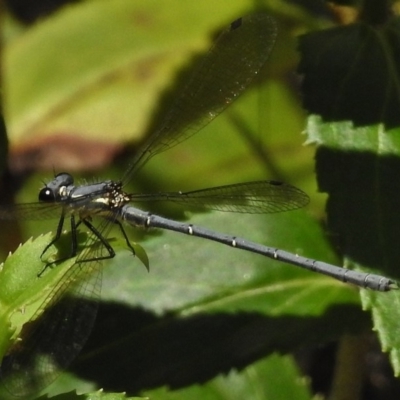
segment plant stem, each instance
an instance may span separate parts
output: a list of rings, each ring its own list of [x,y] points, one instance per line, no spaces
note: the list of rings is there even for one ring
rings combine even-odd
[[[340,340],[337,353],[335,370],[332,385],[330,400],[356,400],[361,398],[363,384],[365,373],[365,353],[368,347],[368,339],[367,335],[351,336],[353,335],[344,335]]]

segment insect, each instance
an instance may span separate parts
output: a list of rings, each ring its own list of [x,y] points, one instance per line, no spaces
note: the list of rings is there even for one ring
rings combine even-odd
[[[60,239],[62,231],[68,220],[71,242],[71,257],[77,257],[75,262],[65,273],[21,333],[22,342],[11,348],[1,367],[3,383],[12,394],[26,395],[37,391],[50,383],[73,361],[85,343],[94,323],[97,307],[96,301],[86,302],[87,296],[92,300],[99,299],[101,284],[101,261],[115,257],[115,252],[108,238],[111,227],[117,225],[131,251],[135,251],[125,231],[124,222],[137,227],[166,229],[219,242],[232,247],[249,251],[328,275],[340,280],[382,291],[389,290],[395,283],[384,277],[356,272],[251,242],[245,239],[216,232],[197,226],[168,219],[142,210],[132,205],[135,201],[170,201],[186,205],[200,205],[211,210],[228,211],[246,213],[269,213],[293,210],[305,206],[308,202],[308,196],[299,189],[287,184],[274,181],[255,181],[192,191],[149,194],[129,194],[123,188],[143,166],[154,156],[174,146],[192,136],[217,116],[245,90],[267,60],[274,44],[277,32],[276,22],[270,16],[260,13],[236,20],[222,33],[206,56],[181,94],[176,100],[161,127],[150,136],[135,157],[120,181],[109,180],[89,185],[75,185],[73,177],[67,173],[60,173],[39,192],[39,203],[20,204],[10,213],[0,212],[1,219],[46,215],[51,214],[60,218],[54,239],[44,248],[43,255]],[[78,250],[77,232],[83,227],[90,233],[83,251]],[[50,267],[57,268],[58,260],[45,266],[40,276]],[[102,221],[95,225],[97,219]]]

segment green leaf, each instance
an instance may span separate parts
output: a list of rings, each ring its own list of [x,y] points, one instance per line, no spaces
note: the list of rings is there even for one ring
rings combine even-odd
[[[141,243],[149,256],[150,272],[146,272],[129,252],[120,253],[105,266],[102,298],[104,302],[85,354],[72,369],[79,375],[89,374],[90,379],[132,392],[136,391],[135,381],[147,373],[157,376],[159,370],[181,368],[187,365],[185,374],[173,374],[171,378],[179,380],[188,375],[194,380],[199,367],[204,366],[207,376],[214,376],[214,368],[233,368],[243,354],[269,354],[275,350],[290,351],[308,343],[313,344],[331,340],[346,332],[356,332],[368,326],[368,315],[360,311],[357,292],[347,285],[322,276],[223,245],[176,233],[164,233],[160,235],[152,235]],[[330,251],[321,234],[320,228],[303,212],[297,211],[278,215],[260,216],[236,215],[228,213],[213,213],[193,215],[190,222],[233,234],[244,234],[251,239],[306,255],[333,262],[335,257],[325,258]],[[241,343],[240,351],[228,351],[237,340]],[[251,338],[255,335],[261,338],[254,344]],[[108,372],[111,368],[114,372],[111,383]],[[56,382],[50,390],[52,394],[58,388]],[[163,379],[169,379],[169,373],[163,371]],[[74,387],[75,383],[71,381],[69,387]],[[205,364],[204,355],[210,364]]]
[[[206,50],[210,45],[211,34],[242,14],[246,8],[251,9],[252,1],[238,0],[227,3],[217,3],[208,0],[192,4],[168,0],[161,3],[144,1],[117,0],[112,2],[106,1],[89,1],[67,8],[32,28],[9,45],[6,56],[5,79],[8,94],[5,105],[12,145],[24,144],[28,138],[39,140],[56,133],[115,144],[140,138],[145,131],[149,114],[154,108],[160,91],[170,83],[172,75],[190,53]]]
[[[311,399],[312,397],[306,383],[305,379],[300,376],[296,366],[291,357],[288,356],[284,357],[276,355],[272,355],[266,359],[258,362],[240,372],[231,372],[225,377],[219,377],[208,383],[203,386],[193,386],[189,388],[177,390],[168,390],[164,388],[143,393],[151,398],[163,400],[197,399],[198,398],[209,400],[236,400],[250,398],[255,400],[276,399],[280,398],[284,399],[295,398],[301,400]]]
[[[396,17],[385,23],[374,25],[360,22],[316,32],[310,33],[301,37],[299,43],[302,59],[297,70],[305,76],[302,84],[304,107],[312,114],[318,114],[327,122],[352,120],[355,126],[364,126],[382,123],[389,129],[399,126],[400,120],[397,110],[400,108],[398,75],[400,70],[399,46],[400,40],[400,19]]]
[[[119,296],[125,296],[133,306],[138,304],[159,312],[179,310],[185,313],[219,311],[229,312],[236,311],[257,311],[273,315],[289,314],[296,315],[320,315],[333,303],[357,303],[357,296],[350,286],[342,284],[332,279],[310,272],[304,272],[299,267],[285,265],[277,261],[219,244],[181,234],[165,232],[146,241],[143,245],[149,257],[150,274],[128,266],[134,261],[128,252],[112,261],[112,267],[107,267],[103,295],[103,299],[118,300]],[[292,212],[266,216],[223,213],[212,213],[192,216],[189,222],[234,235],[242,236],[275,248],[282,248],[301,255],[334,262],[335,259],[323,237],[319,228],[303,211]],[[296,301],[287,301],[294,297]]]
[[[74,258],[58,265],[57,268],[48,268],[46,272],[39,277],[38,275],[44,271],[45,264],[41,259],[41,254],[52,238],[51,234],[47,234],[39,237],[34,240],[30,240],[22,246],[17,249],[14,254],[10,255],[5,262],[0,273],[0,325],[4,328],[0,330],[0,358],[2,358],[10,344],[17,337],[21,330],[23,325],[33,317],[37,312],[54,287],[60,280],[65,271],[74,263]],[[54,255],[54,246],[46,253]],[[41,316],[38,313],[36,317]]]
[[[51,397],[51,399],[56,400],[131,400],[135,399],[140,400],[140,399],[147,400],[142,397],[136,397],[128,396],[124,393],[107,393],[102,390],[97,391],[78,395],[76,392],[72,392],[56,395]],[[46,400],[50,398],[46,395],[45,395],[38,398],[38,400]]]
[[[329,193],[329,199],[327,207],[329,228],[337,240],[341,252],[344,256],[346,265],[359,269],[365,272],[372,271],[395,278],[400,276],[398,265],[400,250],[397,243],[400,232],[400,219],[398,209],[400,188],[398,178],[400,147],[398,130],[385,131],[381,125],[355,129],[350,122],[323,124],[319,118],[311,117],[309,121],[309,140],[320,145],[317,152],[317,167],[319,184],[322,191]],[[400,372],[399,353],[400,345],[397,333],[400,328],[398,312],[399,308],[400,292],[378,293],[362,290],[361,297],[364,307],[372,311],[373,320],[384,350],[389,352],[396,374]]]

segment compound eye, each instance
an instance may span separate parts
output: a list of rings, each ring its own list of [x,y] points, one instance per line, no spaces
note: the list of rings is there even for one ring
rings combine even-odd
[[[61,187],[61,185],[66,186],[72,185],[74,183],[74,179],[73,178],[70,174],[66,173],[60,173],[56,175],[55,180],[59,182]]]
[[[46,202],[54,202],[56,198],[53,191],[49,188],[46,187],[46,188],[41,189],[39,193],[39,201]]]

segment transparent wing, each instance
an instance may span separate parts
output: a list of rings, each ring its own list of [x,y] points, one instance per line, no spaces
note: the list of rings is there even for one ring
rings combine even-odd
[[[79,353],[87,340],[95,321],[101,289],[102,277],[101,261],[94,261],[84,262],[84,260],[94,258],[101,258],[106,250],[95,234],[91,233],[85,243],[84,248],[77,258],[75,263],[65,272],[35,313],[30,322],[24,325],[20,336],[22,340],[14,346],[4,360],[1,366],[2,385],[12,394],[16,396],[27,396],[36,393],[54,381],[62,370],[66,369]],[[107,237],[112,221],[104,218],[97,230],[103,237]]]
[[[14,205],[6,206],[0,206],[0,220],[34,220],[55,219],[60,217],[62,206],[60,203],[51,203],[36,202],[32,203],[23,203]]]
[[[306,193],[295,187],[284,183],[273,181],[255,181],[192,191],[186,192],[179,192],[163,193],[151,195],[132,195],[132,201],[169,201],[182,204],[188,206],[198,206],[213,210],[246,213],[273,213],[294,210],[302,207],[309,203],[309,198]]]
[[[206,56],[181,94],[176,100],[159,129],[152,134],[132,162],[122,180],[125,183],[131,179],[134,172],[146,163],[151,157],[172,147],[192,136],[216,117],[245,90],[266,61],[276,40],[277,26],[273,18],[264,14],[255,14],[240,19],[234,22],[224,31]]]

